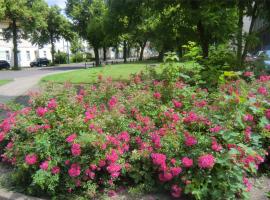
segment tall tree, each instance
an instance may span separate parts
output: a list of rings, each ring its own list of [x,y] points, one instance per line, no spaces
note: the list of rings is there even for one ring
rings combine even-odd
[[[193,28],[190,29],[190,33],[194,32],[195,34],[194,40],[200,44],[202,49],[204,58],[208,57],[209,47],[211,44],[218,43],[231,38],[232,34],[235,30],[236,21],[235,8],[231,6],[231,2],[226,0],[218,0],[220,1],[208,0],[201,1],[195,0],[170,0],[166,1],[158,0],[148,0],[151,6],[155,7],[155,9],[159,9],[161,13],[165,10],[172,9],[177,9],[180,14],[180,19],[184,24],[188,24]],[[186,26],[182,26],[180,22],[180,33],[182,28],[186,29]],[[177,23],[177,20],[170,20],[171,23]],[[177,27],[177,24],[173,25]]]
[[[72,29],[72,25],[71,24],[65,16],[61,14],[61,9],[57,6],[51,6],[53,7],[49,7],[47,12],[46,12],[44,16],[44,20],[46,24],[47,25],[36,29],[33,33],[32,42],[41,46],[45,45],[46,43],[51,45],[52,62],[54,65],[55,61],[55,43],[58,41],[62,38],[66,39],[67,40],[71,40],[74,34],[71,30]]]
[[[104,25],[107,14],[108,9],[104,0],[91,0],[93,1],[85,0],[67,0],[66,7],[66,12],[68,16],[72,19],[77,30],[80,36],[88,42],[94,49],[95,58],[95,62],[97,66],[100,64],[99,52],[99,48],[102,48],[104,43],[105,37]]]
[[[46,10],[47,5],[44,0],[2,0],[2,19],[8,23],[8,27],[4,29],[3,34],[5,40],[12,40],[13,44],[14,64],[14,69],[19,69],[18,60],[18,42],[23,38],[29,38],[29,34],[36,28],[42,27],[47,25],[43,20],[44,11]]]

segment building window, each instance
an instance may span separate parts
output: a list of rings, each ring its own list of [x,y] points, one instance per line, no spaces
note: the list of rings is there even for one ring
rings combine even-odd
[[[27,61],[30,61],[31,59],[30,51],[26,51],[26,55]]]
[[[47,52],[46,51],[42,52],[44,53],[44,58],[48,57],[47,56]]]
[[[10,61],[10,55],[9,51],[6,51],[6,60],[9,61]]]

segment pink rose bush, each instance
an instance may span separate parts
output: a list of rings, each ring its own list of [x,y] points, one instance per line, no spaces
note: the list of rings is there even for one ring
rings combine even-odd
[[[263,76],[253,81],[236,80],[220,85],[217,92],[211,94],[205,89],[200,88],[195,84],[191,85],[181,79],[169,81],[157,75],[154,77],[147,74],[137,74],[128,82],[117,82],[101,77],[97,84],[90,86],[73,86],[69,84],[54,86],[55,90],[46,90],[41,94],[33,96],[29,107],[9,112],[7,118],[0,123],[0,144],[1,161],[14,167],[16,181],[21,184],[35,195],[41,191],[52,197],[62,194],[69,196],[80,195],[90,199],[104,192],[111,196],[115,196],[122,186],[128,186],[142,192],[155,191],[156,187],[165,190],[175,198],[185,195],[192,196],[198,199],[229,199],[244,198],[251,187],[248,177],[254,174],[258,168],[267,165],[265,158],[268,150],[270,134],[270,104],[269,100],[270,76]],[[254,76],[247,72],[245,76]]]

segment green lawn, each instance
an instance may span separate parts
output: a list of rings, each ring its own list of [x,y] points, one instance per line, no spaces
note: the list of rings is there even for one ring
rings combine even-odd
[[[10,80],[0,80],[0,86],[1,86],[10,82],[12,81]]]
[[[75,71],[52,75],[47,76],[42,79],[43,82],[51,81],[59,83],[63,83],[68,81],[74,83],[78,84],[79,83],[92,83],[97,81],[98,75],[102,74],[103,77],[112,77],[113,80],[126,80],[129,78],[130,74],[135,74],[141,71],[146,69],[149,64],[150,63],[134,63],[130,64],[124,64],[112,65],[104,67],[100,67],[85,69],[77,70]]]

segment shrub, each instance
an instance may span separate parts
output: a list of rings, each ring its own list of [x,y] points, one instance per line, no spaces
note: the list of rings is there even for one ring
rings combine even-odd
[[[67,83],[63,86],[48,84],[45,91],[32,97],[30,106],[12,113],[0,125],[1,132],[0,137],[1,144],[5,144],[2,160],[13,165],[15,182],[24,186],[28,193],[40,195],[42,190],[45,194],[55,197],[65,194],[65,198],[74,195],[80,195],[89,198],[95,197],[100,190],[112,195],[122,186],[131,188],[132,193],[166,190],[170,192],[173,197],[179,197],[183,193],[190,195],[198,199],[226,199],[247,198],[251,185],[248,181],[248,177],[255,174],[259,164],[263,162],[265,153],[264,149],[268,144],[270,133],[269,129],[270,117],[269,91],[270,76],[265,76],[247,83],[244,79],[227,82],[219,88],[219,92],[209,94],[207,90],[187,84],[181,79],[171,79],[170,83],[166,80],[154,80],[146,74],[136,75],[128,82],[113,82],[109,79],[103,81],[100,75],[98,84],[90,86],[73,86]]]
[[[75,53],[77,54],[73,54],[71,57],[71,62],[74,63],[78,63],[83,62],[87,59],[84,59],[84,57],[83,53]]]
[[[55,63],[58,64],[67,64],[68,62],[68,57],[67,53],[58,51],[55,55]]]

